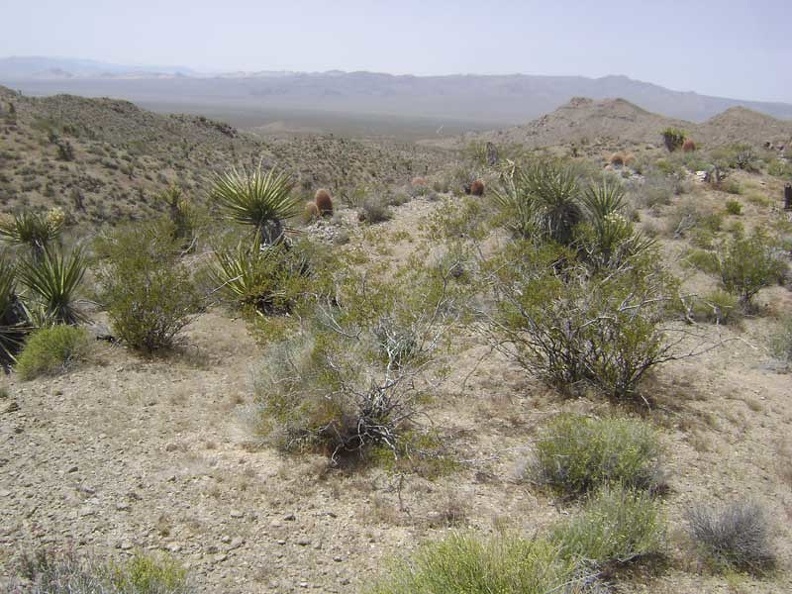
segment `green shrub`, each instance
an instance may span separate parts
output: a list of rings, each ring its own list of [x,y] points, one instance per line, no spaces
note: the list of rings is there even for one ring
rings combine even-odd
[[[253,250],[240,243],[233,249],[216,249],[214,265],[209,272],[212,281],[227,301],[243,308],[251,308],[259,314],[269,315],[290,313],[295,306],[310,294],[322,294],[322,283],[315,272],[311,250],[305,250],[305,243],[298,244],[297,248],[288,247],[284,244]]]
[[[80,557],[72,551],[61,552],[45,549],[39,549],[32,553],[26,552],[21,555],[16,565],[17,576],[25,582],[19,582],[11,592],[29,592],[37,594],[187,594],[193,591],[187,583],[186,571],[170,558],[139,553],[122,562],[104,561],[90,557]]]
[[[688,513],[689,533],[705,561],[716,570],[730,569],[760,573],[775,566],[775,556],[770,542],[769,527],[765,513],[761,506],[752,502],[738,502],[718,510],[702,506],[693,509]]]
[[[88,357],[92,344],[90,334],[83,328],[60,325],[42,328],[31,333],[24,348],[18,356],[16,370],[22,380],[30,380],[42,375],[56,375],[67,371]]]
[[[622,564],[642,558],[662,555],[665,548],[665,527],[656,502],[647,493],[640,493],[617,487],[604,487],[589,497],[580,514],[557,526],[552,532],[551,541],[559,546],[562,557],[602,568],[609,565]]]
[[[120,339],[134,349],[150,353],[172,347],[177,334],[194,319],[202,307],[202,300],[187,266],[175,258],[179,248],[173,241],[169,225],[149,224],[119,229],[101,239],[97,247],[98,253],[104,256],[97,271],[100,300],[106,308],[114,331]]]
[[[544,540],[501,535],[484,540],[471,535],[454,534],[440,542],[424,545],[414,555],[412,560],[396,563],[367,593],[374,594],[540,594],[569,591],[577,586],[583,591],[586,580],[580,577],[573,562],[560,558],[556,547]]]
[[[660,446],[655,431],[645,422],[626,419],[595,419],[574,415],[561,415],[552,421],[539,437],[535,446],[536,457],[533,475],[536,481],[547,485],[564,496],[579,496],[609,484],[620,484],[630,488],[652,492],[660,488],[662,479],[659,469]]]
[[[742,214],[742,203],[736,200],[727,200],[725,204],[725,209],[728,214],[738,216]]]
[[[726,291],[737,296],[743,308],[750,309],[754,296],[763,288],[783,281],[788,268],[787,264],[781,258],[772,241],[761,235],[756,235],[746,238],[735,238],[717,251],[718,263],[718,269],[721,285]]]
[[[663,130],[662,135],[664,143],[668,151],[672,152],[682,147],[685,141],[686,131],[670,127]]]
[[[676,292],[676,282],[658,267],[657,259],[650,252],[625,264],[620,271],[604,275],[592,275],[583,267],[570,262],[569,256],[551,249],[537,250],[514,244],[488,265],[493,266],[492,285],[496,307],[492,327],[494,344],[527,369],[568,393],[575,393],[581,385],[592,385],[608,395],[619,398],[636,396],[639,382],[650,369],[670,358],[671,345],[667,341],[660,323],[667,316]]]

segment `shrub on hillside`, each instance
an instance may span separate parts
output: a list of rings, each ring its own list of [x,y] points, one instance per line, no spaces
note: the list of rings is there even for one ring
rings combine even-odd
[[[578,572],[574,562],[560,558],[556,547],[545,540],[524,538],[508,535],[497,535],[485,540],[475,536],[453,534],[442,541],[425,545],[414,554],[412,559],[393,564],[389,571],[368,590],[369,594],[545,594],[549,592],[588,591],[588,580]]]
[[[42,257],[46,248],[56,242],[60,235],[65,219],[65,214],[61,209],[55,208],[44,214],[25,211],[17,215],[3,215],[0,219],[0,237],[13,244],[29,247],[34,258],[38,259]]]
[[[773,567],[775,563],[775,556],[770,540],[769,527],[765,513],[762,507],[752,502],[737,502],[718,510],[702,506],[693,509],[688,513],[689,533],[705,561],[715,569],[733,569],[759,573]]]
[[[494,291],[495,309],[492,328],[494,344],[514,358],[524,367],[567,393],[575,393],[581,385],[592,385],[613,398],[630,398],[637,394],[638,384],[648,371],[671,358],[672,344],[667,341],[661,323],[667,317],[676,294],[677,282],[660,268],[651,253],[626,261],[619,269],[603,274],[593,274],[584,266],[575,263],[573,255],[548,248],[537,250],[530,245],[514,243],[489,264],[493,269],[491,284]]]
[[[662,479],[659,469],[660,446],[655,432],[650,425],[641,421],[625,419],[596,419],[574,415],[561,415],[552,421],[540,435],[535,445],[535,464],[533,468],[533,478],[538,482],[549,486],[563,496],[578,496],[595,490],[603,485],[618,484],[637,490],[652,492],[660,488]]]
[[[604,487],[591,495],[584,505],[581,513],[553,529],[551,540],[560,547],[561,557],[592,565],[599,570],[610,565],[627,563],[638,559],[662,555],[665,549],[665,527],[656,502],[647,494],[616,487]]]
[[[18,356],[15,369],[21,379],[30,380],[43,375],[56,375],[70,370],[89,356],[91,351],[92,341],[90,335],[84,328],[61,325],[38,329],[30,335],[24,348]]]
[[[721,285],[726,291],[737,296],[743,309],[751,309],[754,296],[763,288],[782,282],[788,271],[788,264],[781,256],[770,239],[760,234],[745,238],[741,237],[732,239],[728,244],[720,246],[716,253],[718,265],[718,274]]]
[[[778,329],[772,335],[770,339],[770,346],[773,356],[785,363],[792,363],[792,315],[786,315],[780,320]]]
[[[682,147],[684,143],[686,134],[683,130],[670,127],[665,129],[662,133],[663,140],[666,147],[669,152],[672,152]]]
[[[60,552],[47,549],[40,549],[33,552],[24,552],[16,564],[16,573],[20,579],[11,592],[32,592],[40,594],[188,594],[193,591],[187,582],[186,571],[173,560],[166,556],[138,553],[121,562],[106,561],[91,557],[81,557],[72,551]]]
[[[116,230],[100,239],[96,249],[103,258],[98,264],[99,299],[107,310],[114,331],[118,338],[134,349],[150,353],[172,347],[177,334],[192,321],[202,308],[202,300],[188,267],[176,258],[180,247],[173,242],[169,224],[146,224]]]

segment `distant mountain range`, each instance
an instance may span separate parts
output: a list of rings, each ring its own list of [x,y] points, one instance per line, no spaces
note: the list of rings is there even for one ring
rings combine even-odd
[[[575,76],[483,75],[416,76],[334,71],[320,73],[272,72],[238,72],[219,74],[200,74],[183,67],[131,67],[84,60],[15,57],[0,59],[0,83],[33,95],[67,93],[85,96],[108,96],[157,105],[159,109],[179,110],[179,106],[257,109],[290,109],[348,113],[459,120],[494,126],[522,124],[564,105],[574,97],[588,97],[593,99],[622,98],[645,109],[668,117],[701,122],[730,108],[740,106],[778,118],[792,120],[792,104],[750,101],[701,95],[691,92],[679,92],[619,75],[594,79]]]

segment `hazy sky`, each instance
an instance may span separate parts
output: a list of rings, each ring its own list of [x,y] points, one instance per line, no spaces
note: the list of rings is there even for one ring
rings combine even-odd
[[[792,0],[632,0],[621,2],[545,0],[464,0],[453,2],[442,0],[280,0],[2,0],[3,31],[0,37],[0,57],[30,55],[84,58],[134,65],[183,65],[199,70],[366,70],[401,74],[510,73],[599,76],[622,74],[675,89],[744,99],[792,101]]]

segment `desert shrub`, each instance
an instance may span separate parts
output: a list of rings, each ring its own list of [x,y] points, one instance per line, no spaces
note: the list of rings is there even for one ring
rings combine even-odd
[[[738,296],[740,303],[744,309],[751,309],[753,297],[763,288],[783,281],[789,265],[783,260],[770,239],[760,234],[745,238],[734,238],[728,244],[719,246],[716,251],[719,278],[722,288],[728,292]]]
[[[393,216],[386,199],[380,196],[371,196],[363,200],[358,213],[358,218],[361,222],[365,222],[369,224],[376,224],[390,220]]]
[[[608,395],[619,398],[636,396],[639,382],[649,370],[669,359],[672,346],[666,339],[660,322],[668,315],[676,290],[676,282],[659,267],[651,252],[626,262],[618,272],[592,275],[585,267],[574,263],[573,256],[549,249],[539,250],[516,244],[509,247],[488,265],[492,268],[491,283],[495,305],[492,329],[494,344],[527,369],[568,393],[575,393],[582,385],[592,385]]]
[[[738,216],[742,214],[742,205],[739,201],[735,200],[727,200],[725,204],[725,209],[728,214]]]
[[[186,571],[169,557],[137,553],[127,560],[121,562],[105,561],[90,557],[80,557],[72,551],[60,552],[40,548],[34,552],[24,552],[17,562],[17,575],[25,581],[24,590],[21,584],[11,592],[30,592],[36,594],[187,594],[193,590],[187,583]]]
[[[44,375],[55,375],[68,371],[89,356],[92,342],[89,334],[84,328],[60,325],[42,328],[32,332],[17,359],[16,371],[21,379],[28,380]]]
[[[78,291],[87,267],[87,261],[82,248],[78,247],[67,254],[61,253],[58,249],[46,248],[38,259],[24,260],[20,263],[18,271],[19,279],[31,292],[30,308],[39,325],[54,324],[76,324],[84,320],[84,316],[80,310],[78,303]]]
[[[472,535],[453,534],[442,541],[425,545],[414,554],[412,559],[394,563],[386,574],[369,590],[369,594],[503,594],[543,594],[577,587],[578,591],[585,592],[588,581],[578,573],[572,561],[560,558],[557,548],[547,541],[540,539],[529,539],[508,535],[498,535],[485,540]]]
[[[312,450],[322,452],[334,460],[350,454],[366,455],[377,447],[402,456],[409,447],[409,436],[415,432],[419,404],[427,397],[420,381],[424,371],[442,344],[447,327],[458,314],[445,285],[412,273],[408,278],[397,277],[391,281],[375,281],[357,277],[341,279],[334,304],[319,307],[303,319],[303,327],[284,340],[270,344],[257,381],[257,400],[261,411],[259,430],[269,442],[286,451]]]
[[[607,566],[622,564],[639,559],[662,555],[665,547],[665,527],[656,502],[649,494],[630,490],[617,486],[602,488],[591,494],[584,504],[580,514],[559,525],[552,531],[551,540],[559,546],[562,557],[571,559],[601,569]]]
[[[767,173],[772,176],[779,177],[788,180],[792,180],[792,163],[788,160],[774,159],[768,166]]]
[[[702,506],[694,508],[688,513],[689,533],[699,552],[707,563],[715,569],[733,569],[758,573],[774,567],[775,557],[770,539],[769,527],[765,513],[761,506],[753,502],[737,502],[720,509]]]
[[[772,334],[770,338],[770,348],[773,356],[783,362],[788,363],[792,363],[792,315],[788,315],[781,318],[778,328]]]
[[[670,127],[663,130],[662,135],[664,143],[668,151],[672,152],[682,147],[684,143],[686,134],[684,130],[683,130]]]
[[[158,199],[164,202],[168,209],[168,215],[172,224],[172,236],[174,240],[180,243],[185,250],[189,251],[193,247],[197,237],[197,230],[199,222],[196,208],[185,194],[181,186],[172,183],[168,188],[159,194]]]
[[[256,390],[261,409],[259,430],[275,446],[285,451],[319,451],[335,461],[337,457],[355,453],[363,454],[372,447],[383,446],[401,454],[403,445],[400,440],[410,428],[416,413],[416,404],[419,394],[410,384],[369,369],[360,362],[370,358],[359,341],[343,340],[341,336],[318,332],[311,334],[302,334],[271,346],[268,350]]]
[[[176,257],[181,248],[172,239],[170,224],[161,223],[121,228],[101,238],[97,245],[97,253],[103,256],[97,271],[99,299],[106,309],[114,331],[120,339],[134,349],[149,353],[172,348],[177,334],[194,319],[203,306],[203,300],[198,291],[189,268]]]
[[[645,422],[626,419],[596,419],[574,415],[561,415],[552,421],[539,436],[535,445],[535,463],[532,475],[537,482],[547,485],[563,496],[579,496],[593,491],[604,485],[619,484],[634,489],[652,492],[659,488],[662,478],[659,471],[660,446],[655,431]]]
[[[694,314],[696,319],[702,319],[708,322],[719,324],[732,324],[740,319],[740,309],[738,299],[735,295],[721,290],[715,290],[696,299],[694,309]]]
[[[328,190],[324,189],[318,189],[314,197],[314,202],[321,216],[329,215],[333,215],[333,204],[331,196]]]
[[[265,315],[285,314],[291,312],[294,306],[310,294],[322,293],[323,284],[314,271],[312,251],[307,248],[307,242],[301,242],[293,246],[277,245],[262,249],[255,249],[240,243],[234,248],[216,250],[214,264],[210,269],[210,277],[220,296],[224,297],[226,302],[244,308],[252,308],[255,312]]]
[[[758,157],[755,150],[751,145],[743,143],[726,145],[715,148],[710,151],[716,166],[722,169],[739,169],[755,173],[761,171],[761,161]]]

